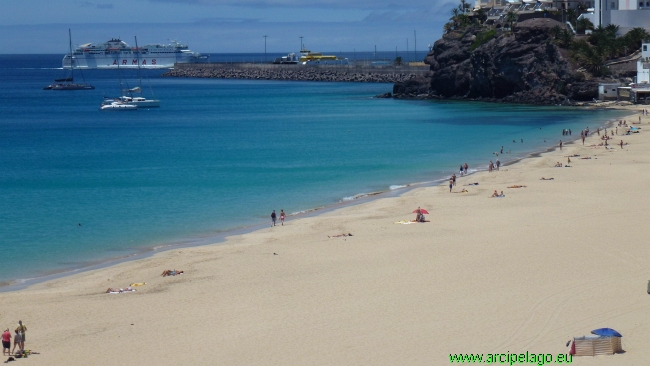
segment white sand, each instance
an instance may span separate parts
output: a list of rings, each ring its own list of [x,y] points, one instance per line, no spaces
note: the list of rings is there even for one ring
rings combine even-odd
[[[14,329],[19,318],[28,326],[26,348],[40,353],[18,363],[50,365],[449,365],[449,353],[568,353],[565,342],[599,327],[612,327],[623,334],[624,355],[572,359],[575,365],[647,365],[650,359],[650,296],[646,291],[649,278],[650,196],[650,118],[644,118],[641,134],[616,137],[631,145],[612,149],[584,147],[579,143],[501,169],[459,178],[455,193],[466,187],[470,193],[449,194],[447,185],[416,189],[396,198],[383,198],[309,218],[287,221],[284,227],[269,228],[228,239],[226,244],[168,251],[149,258],[39,284],[22,291],[0,294],[0,327]],[[430,223],[402,225],[393,222],[415,218],[411,212],[419,206],[430,211]],[[107,287],[125,287],[134,282],[148,282],[134,293],[104,294]],[[571,168],[552,168],[557,160],[565,164],[570,153],[593,159],[572,158]],[[187,273],[176,277],[159,277],[161,271],[175,267]],[[506,193],[506,198],[488,198],[495,189]],[[350,232],[353,237],[327,237]],[[528,186],[517,189],[505,188],[514,184]],[[587,145],[601,142],[591,137]],[[477,181],[480,186],[462,186]]]

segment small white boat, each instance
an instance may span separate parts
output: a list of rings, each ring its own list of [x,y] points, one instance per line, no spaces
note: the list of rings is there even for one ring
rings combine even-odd
[[[120,111],[124,111],[137,110],[138,106],[137,105],[125,103],[119,100],[107,99],[100,105],[100,110]]]

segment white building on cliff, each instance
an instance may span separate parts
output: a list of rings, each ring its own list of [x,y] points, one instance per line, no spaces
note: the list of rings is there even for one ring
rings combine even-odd
[[[593,11],[581,15],[580,17],[589,19],[596,27],[601,25],[604,27],[611,24],[619,26],[619,34],[624,34],[633,28],[640,27],[650,31],[650,0],[594,0],[593,3]],[[592,4],[590,0],[588,6]]]
[[[638,84],[650,83],[650,43],[643,42],[641,50],[641,56],[637,62],[637,76],[635,81],[637,85]]]
[[[640,27],[650,31],[650,0],[536,0],[474,0],[474,9],[482,8],[487,9],[491,9],[489,15],[503,15],[510,11],[520,14],[528,12],[542,11],[546,10],[550,11],[566,9],[574,9],[580,5],[590,10],[579,17],[583,18],[588,18],[597,28],[600,24],[604,27],[610,24],[619,25],[619,34],[626,34],[631,28]]]

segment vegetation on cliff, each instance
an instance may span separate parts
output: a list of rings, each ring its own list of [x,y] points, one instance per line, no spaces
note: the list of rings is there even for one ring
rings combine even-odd
[[[594,76],[602,76],[609,75],[609,70],[606,66],[607,62],[613,59],[624,57],[640,49],[643,40],[650,38],[650,35],[642,28],[634,28],[622,36],[617,36],[619,26],[611,24],[605,27],[600,26],[592,29],[592,33],[586,37],[576,40],[571,31],[557,26],[551,29],[551,35],[558,46],[570,50],[570,57],[579,67],[583,67]]]

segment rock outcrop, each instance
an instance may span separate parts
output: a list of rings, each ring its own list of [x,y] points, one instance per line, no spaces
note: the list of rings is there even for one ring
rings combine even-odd
[[[556,45],[552,41],[549,30],[560,23],[549,19],[537,18],[518,23],[513,31],[499,30],[490,31],[483,28],[471,28],[461,32],[452,32],[436,42],[432,50],[425,59],[425,63],[430,65],[432,73],[430,78],[417,78],[394,85],[393,92],[396,98],[414,97],[421,98],[425,95],[430,98],[468,99],[531,104],[567,104],[574,100],[591,100],[597,97],[597,84],[580,81],[568,61],[563,58]]]

